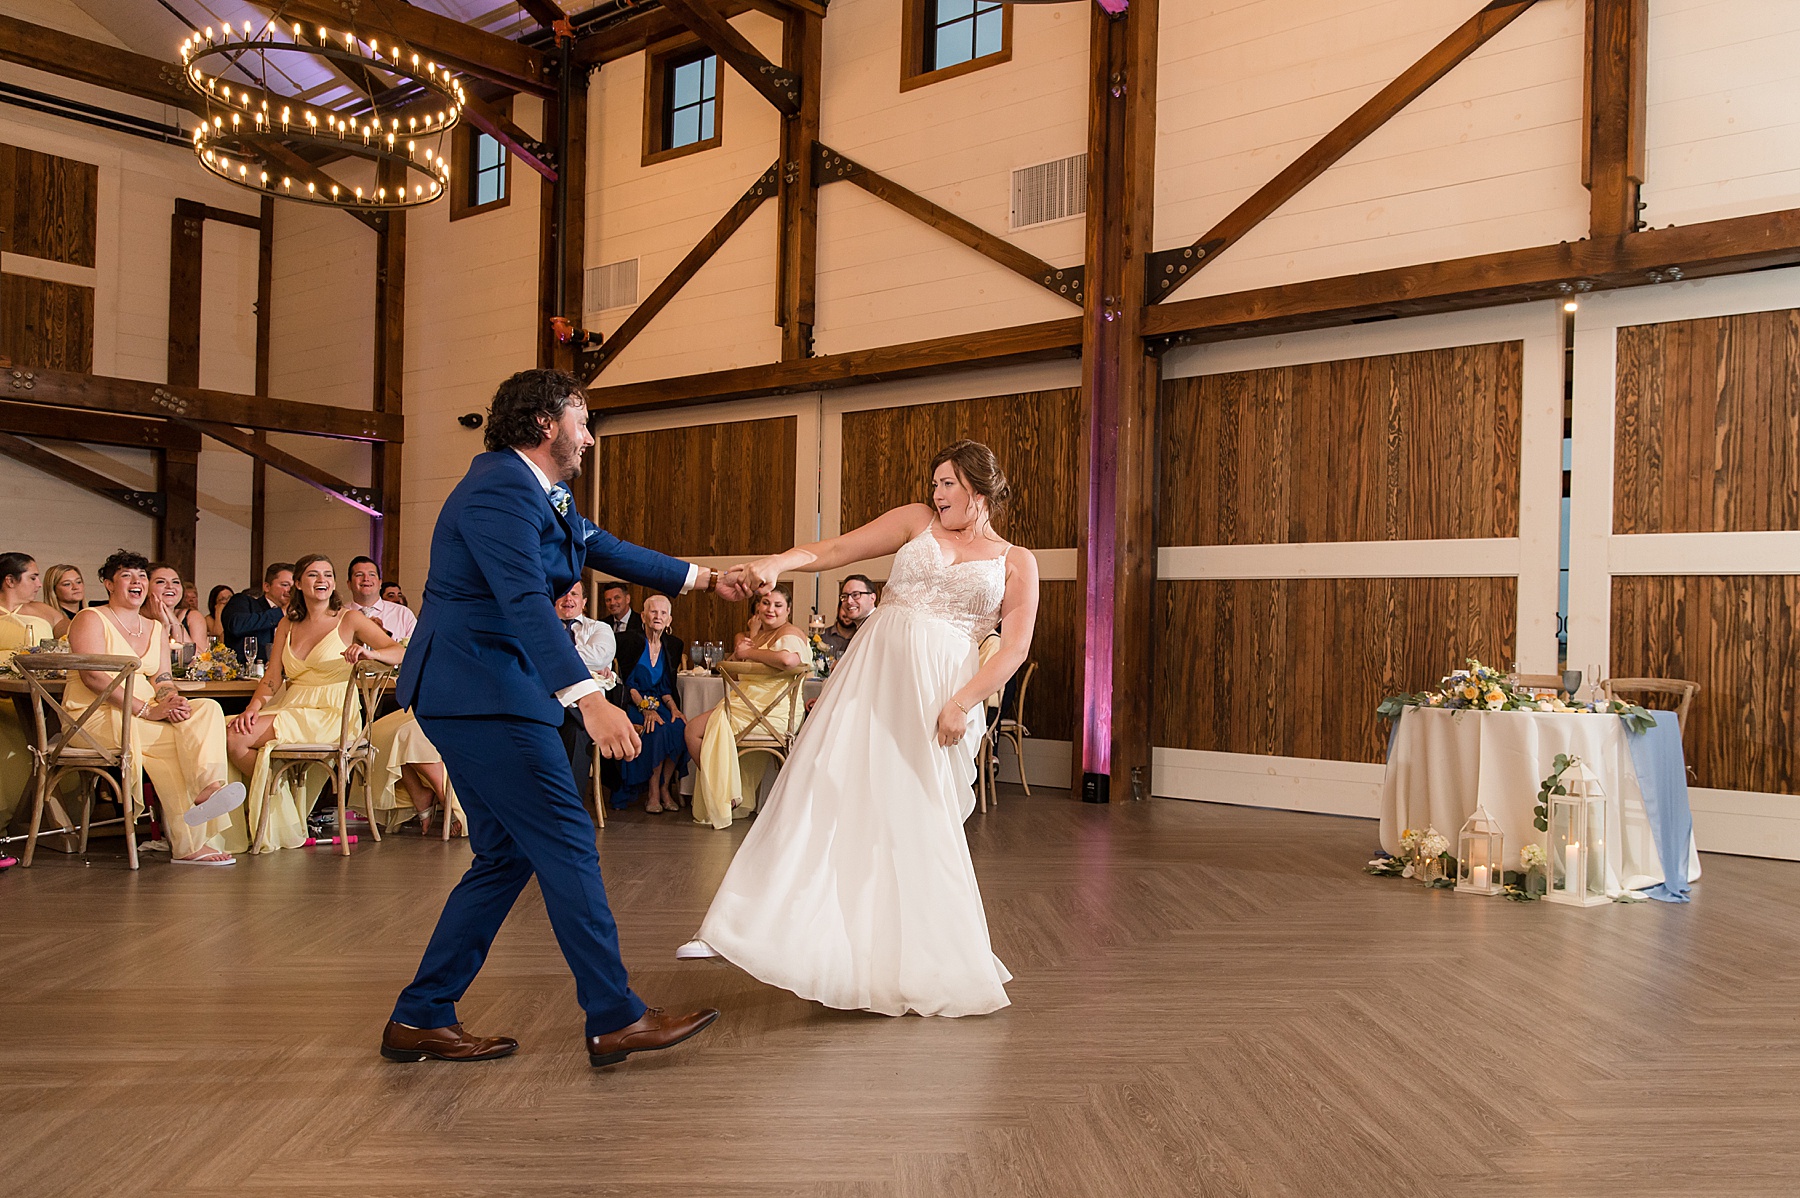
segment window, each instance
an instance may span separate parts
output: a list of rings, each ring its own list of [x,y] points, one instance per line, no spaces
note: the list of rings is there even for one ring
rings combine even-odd
[[[675,42],[662,52],[651,51],[646,82],[646,100],[644,166],[721,145],[719,60],[716,55],[688,40]]]
[[[1011,50],[1012,5],[995,0],[904,0],[905,35],[901,83],[903,91],[1010,60]]]
[[[471,186],[471,203],[476,206],[491,204],[506,198],[506,150],[497,140],[485,133],[477,132],[475,136],[474,170],[469,181]]]
[[[464,121],[452,134],[451,161],[452,176],[450,185],[451,207],[450,219],[455,220],[506,206],[510,199],[510,153],[498,140]],[[510,119],[510,100],[500,106],[501,113]]]

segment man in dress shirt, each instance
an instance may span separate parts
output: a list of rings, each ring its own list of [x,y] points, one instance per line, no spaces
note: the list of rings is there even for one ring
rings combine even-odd
[[[835,623],[820,634],[820,638],[834,658],[842,655],[860,625],[873,611],[878,601],[872,580],[861,574],[851,574],[841,582],[837,618]]]
[[[602,586],[601,601],[605,620],[616,634],[631,632],[643,635],[642,618],[631,608],[629,591],[623,583],[611,582]]]
[[[257,657],[265,663],[269,660],[274,631],[284,614],[293,586],[293,567],[292,563],[276,562],[266,567],[261,594],[247,588],[228,601],[221,615],[225,647],[242,656],[244,640],[254,637],[257,643]]]
[[[411,637],[416,625],[416,617],[406,606],[381,598],[382,582],[379,568],[371,558],[359,555],[350,562],[349,573],[352,606],[379,623],[392,639],[404,641]]]
[[[399,583],[394,581],[389,581],[382,584],[380,594],[382,599],[404,606],[409,606],[409,602]]]

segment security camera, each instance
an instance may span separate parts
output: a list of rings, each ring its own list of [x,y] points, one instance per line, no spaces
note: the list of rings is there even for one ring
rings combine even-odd
[[[481,427],[484,421],[483,415],[476,413],[469,413],[458,417],[458,423],[462,426],[469,429],[477,429]]]

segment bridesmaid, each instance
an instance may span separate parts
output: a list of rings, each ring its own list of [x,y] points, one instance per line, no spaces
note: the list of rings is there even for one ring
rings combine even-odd
[[[44,574],[43,591],[43,602],[59,611],[60,617],[54,630],[57,637],[67,636],[69,623],[85,606],[85,584],[80,570],[71,564],[55,564]]]
[[[261,805],[270,774],[269,747],[275,743],[336,744],[354,663],[366,658],[398,666],[405,650],[372,619],[353,609],[346,609],[337,591],[334,567],[327,556],[315,554],[302,557],[295,567],[296,580],[284,617],[275,629],[269,666],[244,712],[229,723],[227,742],[232,764],[251,780],[246,808],[247,832],[253,842],[261,817]],[[306,817],[323,788],[324,778],[309,768],[301,779],[288,772],[268,800],[273,803],[269,842],[249,845],[252,854],[300,846],[307,836]]]
[[[632,662],[618,661],[629,699],[628,713],[639,730],[642,747],[637,757],[620,763],[621,789],[612,805],[626,807],[647,784],[646,812],[654,814],[681,808],[677,782],[687,761],[685,743],[686,724],[676,696],[675,681],[679,664],[679,640],[665,635],[672,621],[672,604],[664,595],[650,595],[642,606],[643,635],[625,633],[621,641],[621,656],[632,655]]]
[[[729,827],[735,813],[755,810],[755,796],[769,758],[759,751],[740,761],[735,738],[749,724],[752,713],[734,706],[735,721],[721,718],[722,704],[687,724],[687,748],[699,763],[693,795],[694,820],[721,829]],[[785,583],[760,596],[746,634],[741,634],[728,661],[760,663],[776,671],[813,663],[810,643],[804,633],[790,622],[791,598]],[[788,684],[784,678],[751,676],[742,677],[739,684],[746,697],[759,708],[776,698]],[[787,706],[783,703],[770,712],[767,721],[778,730],[786,731]]]
[[[68,633],[72,653],[137,657],[152,689],[148,699],[135,689],[132,698],[134,751],[162,803],[165,833],[176,865],[232,866],[236,860],[219,846],[231,824],[224,816],[244,801],[242,784],[228,783],[224,716],[216,700],[189,700],[182,696],[170,676],[164,626],[141,611],[149,590],[149,562],[143,556],[120,549],[102,564],[99,575],[110,597],[105,607],[83,609],[73,620]],[[111,676],[103,672],[72,673],[66,683],[64,706],[73,713],[85,712],[110,683]],[[110,747],[118,746],[124,696],[116,691],[106,699],[107,711],[84,726]],[[192,808],[203,807],[210,818],[196,828],[184,819]]]
[[[394,832],[416,816],[420,835],[431,836],[440,811],[447,811],[451,824],[449,835],[467,835],[459,815],[461,810],[441,757],[409,710],[398,710],[378,719],[369,732],[375,763],[375,808],[384,832]]]
[[[148,613],[164,624],[168,643],[174,656],[181,646],[192,646],[196,652],[208,644],[205,620],[201,613],[184,604],[185,590],[180,574],[171,564],[153,563],[150,575],[151,599],[147,605]]]
[[[0,665],[17,649],[37,646],[40,642],[54,638],[54,626],[67,618],[61,611],[38,600],[41,579],[36,561],[24,553],[0,553]]]

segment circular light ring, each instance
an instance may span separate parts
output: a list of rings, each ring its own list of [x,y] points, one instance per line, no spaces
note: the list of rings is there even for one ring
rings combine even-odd
[[[409,64],[420,56],[397,46],[392,57],[362,55],[330,45],[278,40],[264,37],[195,45],[193,38],[182,46],[183,74],[189,86],[207,100],[247,112],[253,111],[251,104],[232,100],[232,89],[249,94],[242,84],[224,83],[225,97],[206,85],[209,74],[202,65],[212,58],[235,58],[247,52],[298,54],[326,60],[341,68],[376,69],[397,77],[404,82],[398,86],[414,85],[439,98],[447,119],[431,127],[429,133],[445,132],[456,125],[467,99],[461,83],[433,62],[420,67]],[[323,113],[331,112],[293,97],[264,94],[264,102],[299,109],[312,108]],[[221,71],[235,62],[220,62]],[[209,77],[216,82],[217,72]]]
[[[356,157],[372,162],[397,164],[407,171],[404,197],[378,198],[374,192],[358,198],[353,187],[332,179],[340,190],[336,196],[322,190],[308,190],[305,181],[294,178],[290,169],[264,155],[261,147],[286,144],[280,135],[223,131],[204,138],[197,129],[193,147],[201,166],[224,180],[260,192],[324,206],[365,211],[383,211],[424,206],[442,197],[449,185],[448,168],[433,169],[444,160],[438,155],[428,164],[408,156],[404,151],[344,142],[344,149]],[[425,181],[416,183],[414,174]],[[423,189],[415,194],[414,185]]]

